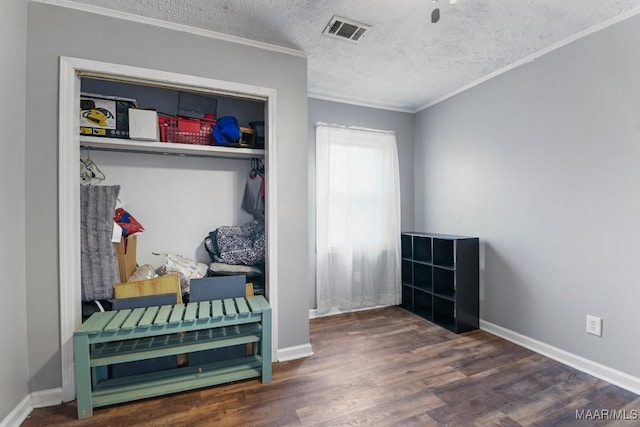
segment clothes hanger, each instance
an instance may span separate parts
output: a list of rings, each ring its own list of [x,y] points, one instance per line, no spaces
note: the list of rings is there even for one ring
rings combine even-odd
[[[259,175],[264,178],[264,166],[261,160],[261,159],[256,158],[252,158],[251,160],[251,164],[252,168],[250,174],[250,178],[254,178]]]
[[[94,161],[91,159],[90,155],[89,150],[85,150],[87,151],[87,155],[85,159],[80,158],[80,176],[82,183],[91,184],[95,181],[100,182],[106,179],[106,176]]]

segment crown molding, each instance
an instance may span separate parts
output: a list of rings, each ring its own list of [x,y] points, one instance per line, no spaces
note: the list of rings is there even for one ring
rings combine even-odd
[[[304,58],[308,57],[308,53],[299,50],[269,43],[257,41],[213,31],[170,22],[105,8],[97,6],[83,4],[68,0],[27,0],[30,2],[46,4],[110,17],[173,30],[224,41],[240,44],[257,48]]]
[[[363,100],[348,98],[343,98],[338,96],[334,96],[317,94],[312,92],[308,92],[307,96],[310,98],[358,106],[370,108],[386,110],[407,113],[413,113],[417,112],[414,109],[386,104],[376,102],[371,100]]]
[[[533,62],[540,57],[565,46],[573,42],[588,36],[639,14],[640,14],[640,7],[636,7],[628,11],[616,16],[591,27],[541,50],[512,63],[493,72],[479,79],[434,100],[430,101],[419,107],[413,112],[417,113],[428,108],[491,79],[520,66]]]

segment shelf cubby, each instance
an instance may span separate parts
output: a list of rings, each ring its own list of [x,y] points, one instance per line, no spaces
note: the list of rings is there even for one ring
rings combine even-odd
[[[455,266],[454,241],[449,239],[437,238],[433,238],[433,263],[440,266],[453,267]]]
[[[436,234],[407,232],[401,234],[402,250],[402,307],[455,333],[470,331],[479,327],[479,238]]]
[[[413,265],[411,261],[405,260],[403,258],[401,265],[402,284],[409,284],[413,283]]]
[[[413,312],[418,315],[428,320],[432,320],[433,314],[433,301],[431,293],[416,289],[414,290],[413,307]]]
[[[400,305],[404,308],[410,311],[414,310],[413,309],[412,302],[413,304],[413,287],[408,285],[403,284],[402,287],[402,301]]]
[[[455,296],[455,271],[451,270],[434,267],[433,274],[433,292],[434,294],[453,299]]]
[[[455,329],[456,319],[455,306],[455,302],[448,299],[443,299],[434,294],[434,302],[433,319],[434,323],[439,324],[448,329]]]
[[[413,257],[412,240],[410,236],[402,235],[401,238],[401,248],[402,258],[408,259],[412,259]]]
[[[433,267],[429,265],[417,263],[414,263],[413,268],[414,272],[413,277],[413,286],[420,289],[424,290],[431,291],[433,286],[432,273]]]
[[[432,258],[432,252],[431,247],[432,239],[428,237],[417,237],[413,239],[413,260],[417,261],[426,262],[431,262]]]

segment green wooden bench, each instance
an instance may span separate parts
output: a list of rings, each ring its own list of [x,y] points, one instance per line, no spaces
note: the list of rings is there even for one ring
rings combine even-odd
[[[271,309],[264,296],[254,296],[181,304],[129,309],[95,313],[76,330],[73,338],[78,418],[83,419],[93,415],[93,408],[261,376],[262,383],[270,382],[272,373],[271,344]],[[160,371],[117,378],[108,378],[108,365],[238,345],[255,342],[252,356],[195,366],[186,366]]]

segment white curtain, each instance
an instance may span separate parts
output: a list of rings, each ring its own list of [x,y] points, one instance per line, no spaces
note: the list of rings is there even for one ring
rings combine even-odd
[[[317,206],[316,216],[317,266],[316,276],[317,296],[317,314],[322,315],[381,305],[395,305],[400,303],[400,197],[399,170],[395,134],[390,132],[318,124],[316,128],[316,186]]]

